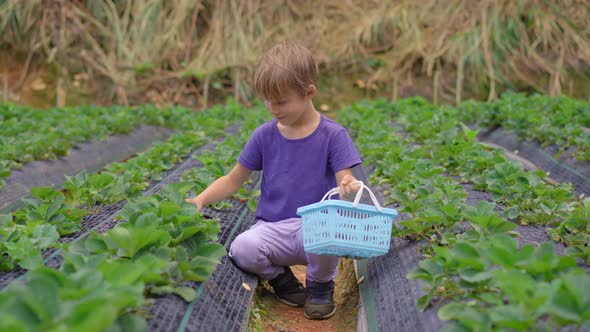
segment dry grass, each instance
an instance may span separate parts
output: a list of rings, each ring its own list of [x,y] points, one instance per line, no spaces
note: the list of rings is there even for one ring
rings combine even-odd
[[[431,81],[433,99],[459,102],[467,95],[477,95],[492,100],[505,88],[534,90],[554,95],[562,93],[575,94],[574,78],[588,80],[590,57],[590,1],[586,0],[495,0],[354,1],[232,0],[205,1],[181,0],[78,1],[0,0],[0,45],[13,51],[29,53],[29,58],[56,64],[60,77],[68,78],[75,73],[86,72],[95,82],[96,91],[121,103],[144,101],[177,102],[183,94],[195,94],[200,103],[206,102],[211,89],[230,89],[235,98],[246,100],[251,98],[250,78],[260,56],[272,44],[285,39],[296,40],[307,46],[317,55],[324,73],[353,73],[362,79],[362,85],[368,89],[386,91],[395,99],[401,86],[412,83],[417,76],[426,77]],[[577,97],[587,97],[588,91],[581,91]]]

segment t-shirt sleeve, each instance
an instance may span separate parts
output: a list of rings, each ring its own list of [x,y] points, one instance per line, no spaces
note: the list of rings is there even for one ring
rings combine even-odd
[[[343,128],[334,135],[334,136],[330,143],[329,152],[329,163],[334,173],[347,168],[350,168],[362,162],[359,154],[354,144],[347,131]]]
[[[238,162],[247,168],[253,171],[258,171],[262,170],[262,163],[261,128],[257,128],[253,133],[248,141],[245,146],[238,158]]]

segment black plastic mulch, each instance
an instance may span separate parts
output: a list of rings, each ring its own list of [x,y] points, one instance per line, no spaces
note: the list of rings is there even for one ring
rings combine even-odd
[[[8,212],[18,208],[20,199],[29,195],[32,187],[53,186],[59,186],[66,180],[65,175],[72,176],[83,170],[94,172],[113,162],[123,160],[145,149],[157,141],[165,139],[171,135],[172,131],[166,128],[142,125],[129,135],[114,135],[103,141],[94,141],[78,144],[70,150],[69,156],[57,158],[56,160],[45,160],[33,161],[26,164],[19,170],[13,170],[6,180],[6,185],[0,191],[0,211]]]
[[[60,244],[75,241],[81,238],[85,238],[92,231],[102,233],[116,226],[120,221],[116,217],[128,201],[124,200],[116,203],[101,205],[96,207],[97,211],[84,217],[81,223],[82,230],[76,233],[64,236],[59,239]],[[213,149],[219,140],[199,147],[172,168],[163,174],[163,178],[161,181],[152,183],[144,193],[144,195],[152,195],[160,190],[165,184],[177,181],[184,171],[192,167],[199,167],[203,165],[193,158],[204,151]],[[42,256],[47,266],[55,268],[59,268],[63,261],[60,250],[53,248],[42,251]],[[0,289],[2,289],[14,280],[18,279],[26,274],[26,270],[18,267],[12,270],[0,273]],[[233,132],[234,128],[229,129]]]
[[[369,331],[440,331],[445,323],[438,318],[437,313],[442,303],[430,307],[423,312],[418,309],[418,299],[425,294],[422,281],[406,279],[406,275],[415,269],[423,258],[420,252],[421,244],[397,238],[392,238],[389,252],[385,255],[370,259],[357,261],[359,277],[365,277],[364,282],[359,285],[360,294],[365,306],[366,319]],[[551,241],[547,234],[547,226],[519,226],[515,229],[521,236],[518,240],[520,246],[529,243],[540,243]],[[473,190],[471,184],[461,184],[468,194],[465,203],[474,206],[480,201],[493,201],[489,193]],[[365,181],[370,170],[366,170],[363,172],[355,172],[356,177]],[[554,243],[556,253],[562,255],[564,247],[559,243]],[[401,212],[396,222],[409,219],[407,215]],[[579,266],[590,273],[590,267],[580,262]],[[375,192],[380,202],[380,192]],[[463,225],[466,231],[469,225]],[[396,208],[395,204],[387,207]],[[501,210],[501,206],[497,206],[497,210]]]
[[[540,169],[550,173],[550,177],[560,182],[568,182],[574,184],[575,193],[578,195],[583,194],[590,195],[590,162],[584,161],[577,161],[572,157],[572,153],[575,152],[575,148],[569,148],[557,157],[559,150],[557,146],[553,145],[545,147],[541,147],[539,143],[531,140],[525,141],[518,138],[514,133],[508,132],[502,128],[493,128],[495,129],[482,130],[478,136],[479,140],[496,144],[512,152],[518,151],[518,155],[530,161]]]
[[[206,282],[183,282],[182,285],[193,287],[197,292],[197,297],[191,304],[172,294],[159,298],[147,308],[149,318],[148,321],[150,330],[159,331],[185,330],[194,331],[235,331],[244,330],[248,321],[251,301],[258,283],[257,277],[240,270],[225,256],[212,275]],[[205,206],[203,216],[219,219],[220,225],[219,242],[227,248],[236,236],[249,228],[254,223],[254,213],[244,204],[235,200],[228,200],[232,207],[220,211]],[[59,242],[70,242],[86,236],[90,231],[105,232],[120,222],[115,218],[127,201],[123,201],[116,204],[100,206],[97,213],[84,217],[82,224],[83,231],[62,238]],[[143,195],[152,195],[160,192],[166,184],[179,181],[183,172],[191,168],[203,166],[194,157],[203,151],[213,149],[217,142],[213,142],[197,149],[185,160],[163,174],[163,179],[150,185]],[[59,268],[62,263],[61,251],[53,249],[42,252],[46,262],[49,267]],[[18,268],[0,275],[0,288],[24,275],[26,270]],[[261,176],[261,172],[255,172],[251,177],[251,183],[245,187],[250,191],[258,187]],[[229,133],[235,132],[239,127],[235,126],[228,130]]]
[[[96,213],[85,216],[81,224],[82,230],[79,232],[64,236],[59,239],[59,243],[68,243],[87,236],[90,231],[95,231],[105,224],[114,223],[119,222],[114,220],[114,216],[122,209],[126,202],[125,200],[114,204],[102,205]],[[42,256],[46,265],[55,268],[61,267],[61,250],[50,248],[42,251]],[[11,282],[26,274],[27,270],[17,267],[12,270],[0,273],[0,289],[4,288]]]
[[[196,290],[197,296],[193,302],[188,303],[179,297],[171,294],[157,298],[155,302],[147,308],[148,314],[148,325],[150,331],[242,331],[248,323],[251,302],[258,283],[258,278],[239,269],[225,255],[212,275],[206,282],[183,282],[183,286],[191,287]],[[220,231],[217,241],[227,249],[235,237],[249,228],[254,222],[254,213],[244,204],[233,199],[228,201],[233,207],[219,210],[204,206],[203,215],[210,218],[219,219]],[[193,167],[199,167],[200,163],[188,160],[186,166],[180,167],[151,191],[157,194],[166,183],[177,182],[184,171]],[[245,187],[249,191],[258,188],[261,177],[261,172],[254,172],[250,178],[251,182]]]
[[[197,292],[197,296],[193,302],[189,303],[174,295],[168,295],[158,298],[154,304],[148,307],[148,322],[150,331],[241,331],[245,329],[249,318],[250,306],[258,281],[257,277],[238,269],[225,255],[208,281],[200,283],[194,282],[183,283],[184,285],[194,288]],[[232,200],[233,207],[221,211],[208,208],[203,209],[203,215],[213,218],[219,219],[221,230],[218,241],[227,249],[235,237],[249,228],[254,223],[254,213],[248,209],[246,205]],[[259,179],[260,175],[254,172],[254,179]],[[258,181],[256,181],[250,189],[256,188]]]

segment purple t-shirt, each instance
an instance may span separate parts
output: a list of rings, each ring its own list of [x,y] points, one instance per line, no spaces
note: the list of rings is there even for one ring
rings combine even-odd
[[[265,123],[255,130],[238,158],[238,162],[248,169],[256,171],[263,169],[260,200],[256,213],[256,218],[271,222],[298,217],[296,213],[297,208],[320,201],[325,193],[336,186],[335,173],[339,171],[361,163],[361,159],[346,129],[321,114],[320,123],[314,132],[304,138],[292,140],[285,138],[278,129],[276,119]]]

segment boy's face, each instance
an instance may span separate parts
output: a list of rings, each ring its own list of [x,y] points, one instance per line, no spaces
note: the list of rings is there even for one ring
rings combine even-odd
[[[284,97],[277,100],[266,100],[265,104],[270,113],[283,125],[289,126],[295,123],[301,116],[305,112],[312,108],[311,99],[308,95],[302,97],[293,91]]]

